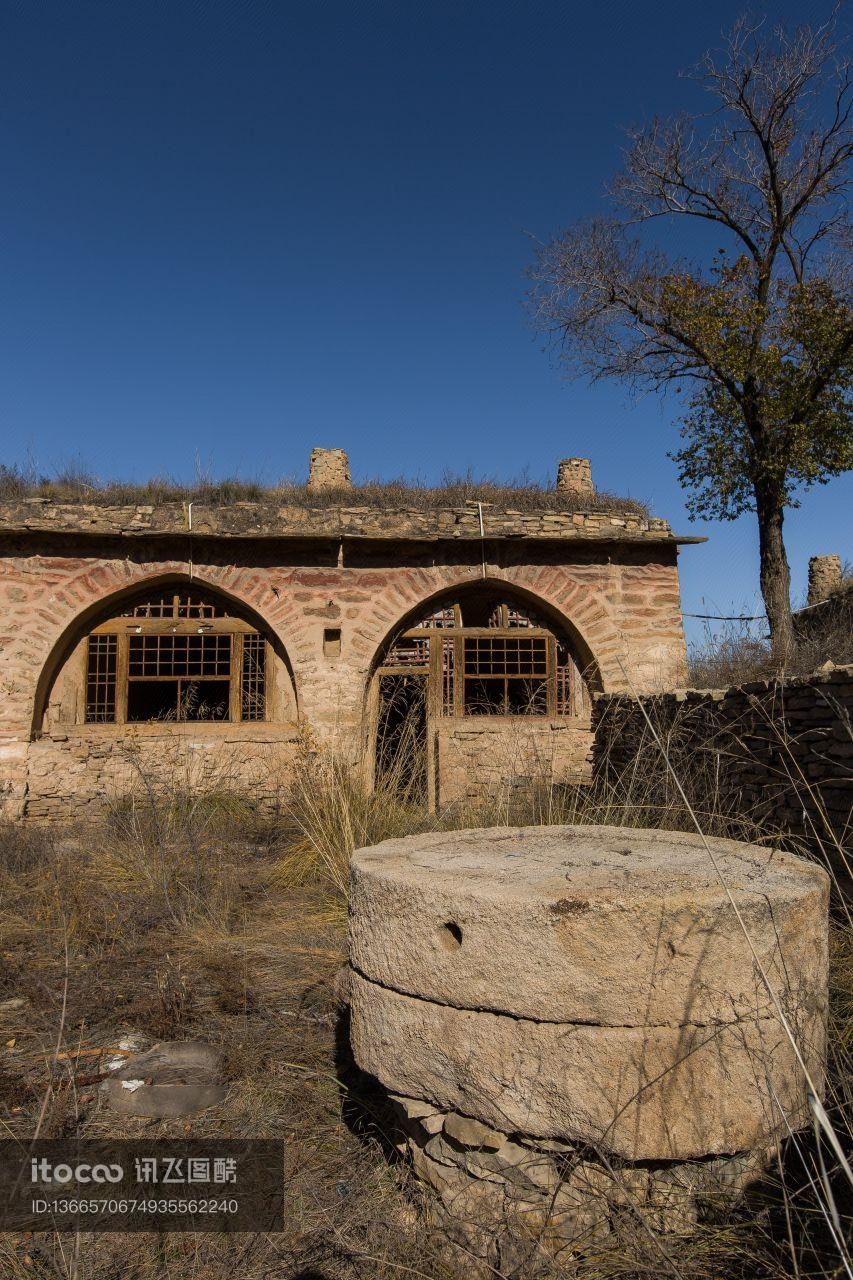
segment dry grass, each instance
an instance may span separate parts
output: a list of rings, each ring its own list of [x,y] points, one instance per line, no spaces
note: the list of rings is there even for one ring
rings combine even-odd
[[[741,1206],[675,1242],[647,1230],[629,1214],[615,1236],[558,1268],[528,1239],[482,1273],[431,1224],[429,1201],[412,1183],[406,1167],[389,1159],[389,1133],[380,1095],[347,1058],[345,1014],[336,994],[335,976],[344,956],[343,912],[346,862],[354,846],[433,825],[583,821],[685,827],[688,816],[646,779],[624,779],[621,788],[511,788],[479,809],[431,817],[392,772],[372,794],[342,762],[307,743],[287,824],[266,819],[235,793],[148,790],[84,829],[55,830],[9,824],[0,831],[0,1000],[22,996],[24,1007],[0,1015],[3,1042],[14,1040],[0,1066],[0,1113],[6,1134],[30,1139],[43,1109],[42,1136],[204,1136],[217,1134],[281,1138],[286,1162],[285,1231],[268,1237],[51,1235],[0,1238],[0,1275],[72,1280],[227,1280],[380,1280],[488,1275],[500,1280],[578,1277],[582,1280],[631,1280],[649,1276],[704,1280],[840,1276],[837,1254],[830,1247],[817,1198],[792,1147],[778,1170]],[[221,1106],[179,1123],[120,1120],[104,1110],[97,1088],[97,1058],[75,1056],[79,1050],[114,1044],[129,1031],[155,1038],[197,1036],[218,1044],[225,1055],[230,1094]],[[831,1114],[849,1142],[853,1037],[853,933],[839,921],[833,943]],[[723,834],[761,835],[736,815],[706,813],[702,823]],[[61,1045],[69,1057],[53,1061],[63,996],[67,1002]],[[810,1170],[815,1149],[806,1141],[802,1151]],[[786,1228],[786,1209],[793,1219],[793,1248]]]
[[[838,666],[853,663],[853,591],[849,588],[853,578],[849,566],[845,566],[844,586],[825,607],[795,616],[797,640],[795,647],[782,664],[774,657],[763,630],[759,633],[746,624],[729,624],[723,631],[707,634],[704,640],[689,648],[689,685],[695,688],[726,688],[757,680],[809,675],[828,660]]]
[[[68,469],[53,476],[40,475],[36,470],[0,465],[0,501],[40,497],[63,503],[136,504],[156,505],[167,502],[194,502],[226,507],[239,502],[318,508],[323,506],[358,505],[425,510],[461,506],[474,501],[527,512],[584,510],[648,516],[648,508],[643,502],[602,491],[579,499],[523,477],[505,482],[492,478],[446,473],[439,484],[432,486],[416,479],[368,480],[356,484],[353,490],[313,491],[290,477],[270,485],[257,481],[232,478],[217,480],[202,475],[192,484],[183,484],[168,477],[154,477],[146,483],[106,482],[83,470]]]

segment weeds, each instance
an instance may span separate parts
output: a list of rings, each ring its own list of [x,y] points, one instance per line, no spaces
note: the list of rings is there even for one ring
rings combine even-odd
[[[438,826],[604,822],[619,825],[689,827],[684,806],[656,767],[590,786],[558,786],[545,779],[509,779],[503,791],[481,802],[431,816],[409,778],[385,767],[372,790],[359,768],[305,738],[285,819],[264,817],[221,774],[194,785],[178,770],[170,786],[140,773],[138,788],[97,823],[66,831],[8,824],[0,830],[0,1026],[7,1049],[0,1078],[0,1114],[6,1135],[61,1134],[132,1136],[144,1124],[104,1112],[97,1090],[99,1050],[131,1032],[143,1039],[199,1036],[223,1050],[231,1092],[224,1104],[180,1123],[187,1135],[273,1136],[282,1139],[285,1163],[285,1231],[270,1237],[50,1235],[0,1240],[0,1274],[54,1280],[187,1280],[202,1275],[207,1280],[388,1280],[406,1275],[441,1280],[476,1274],[473,1260],[451,1247],[431,1222],[429,1206],[403,1164],[387,1161],[393,1140],[372,1086],[347,1059],[345,1026],[334,980],[345,953],[342,925],[348,859],[353,847]],[[652,1275],[680,1280],[841,1277],[815,1191],[815,1141],[802,1134],[745,1201],[675,1241],[659,1236],[630,1211],[612,1236],[555,1265],[525,1237],[491,1280],[631,1280]],[[833,923],[828,1110],[850,1144],[853,1025],[853,932],[843,918]],[[700,822],[708,833],[772,840],[773,829],[720,806],[707,762],[696,760],[687,795],[704,795]],[[165,1122],[144,1129],[155,1136],[177,1132]],[[850,1211],[835,1180],[840,1213]]]
[[[768,639],[745,624],[729,624],[723,631],[712,635],[709,630],[702,642],[692,645],[689,651],[689,684],[695,688],[727,688],[756,680],[792,677],[810,674],[828,661],[836,665],[853,664],[853,596],[848,576],[845,589],[832,599],[804,614],[795,614],[796,645],[782,664],[774,657]]]
[[[201,474],[193,484],[184,484],[167,477],[155,477],[145,483],[105,482],[81,468],[72,467],[53,476],[42,475],[33,467],[23,468],[0,465],[0,501],[41,498],[64,503],[137,504],[155,505],[168,502],[193,502],[226,507],[242,501],[275,506],[321,507],[358,505],[423,510],[456,507],[475,501],[521,511],[597,511],[648,516],[648,508],[640,501],[601,491],[580,497],[560,492],[524,477],[509,481],[446,473],[434,487],[416,479],[366,480],[347,490],[313,490],[289,477],[269,486],[258,481],[232,478],[215,481]]]
[[[436,821],[426,810],[422,794],[404,768],[412,747],[420,731],[410,718],[394,741],[399,751],[387,768],[380,770],[373,787],[368,784],[361,767],[356,767],[333,750],[321,750],[309,741],[304,741],[296,765],[289,812],[296,831],[296,838],[282,854],[280,872],[283,885],[317,882],[331,889],[339,908],[346,904],[349,859],[354,850],[390,838],[429,829]]]

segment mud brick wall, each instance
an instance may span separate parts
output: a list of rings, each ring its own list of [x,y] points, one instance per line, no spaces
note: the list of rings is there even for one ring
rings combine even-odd
[[[645,709],[667,747],[690,798],[700,807],[710,806],[752,819],[769,830],[789,833],[817,853],[832,853],[838,873],[847,879],[843,861],[834,849],[835,842],[850,851],[853,819],[853,666],[844,666],[789,681],[758,681],[725,690],[687,690],[636,699],[623,693],[597,696],[593,710],[593,773],[598,780],[621,787],[631,779],[648,790],[651,802],[665,804],[678,798],[644,716]]]

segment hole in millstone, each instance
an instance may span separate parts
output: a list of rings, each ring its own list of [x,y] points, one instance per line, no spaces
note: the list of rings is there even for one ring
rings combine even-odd
[[[439,938],[442,945],[447,951],[453,951],[459,948],[462,942],[462,929],[458,924],[452,921],[448,921],[439,928]]]

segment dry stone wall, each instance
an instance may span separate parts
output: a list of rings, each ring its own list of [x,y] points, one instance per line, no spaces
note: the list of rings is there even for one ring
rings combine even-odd
[[[787,832],[819,854],[832,854],[839,875],[848,876],[835,846],[849,847],[853,809],[853,666],[820,670],[812,676],[784,681],[758,681],[724,690],[684,690],[636,699],[621,692],[596,698],[593,711],[594,734],[593,772],[602,783],[646,789],[646,801],[663,805],[678,799],[646,720],[647,714],[666,745],[686,789],[701,808],[733,812],[770,830]]]

